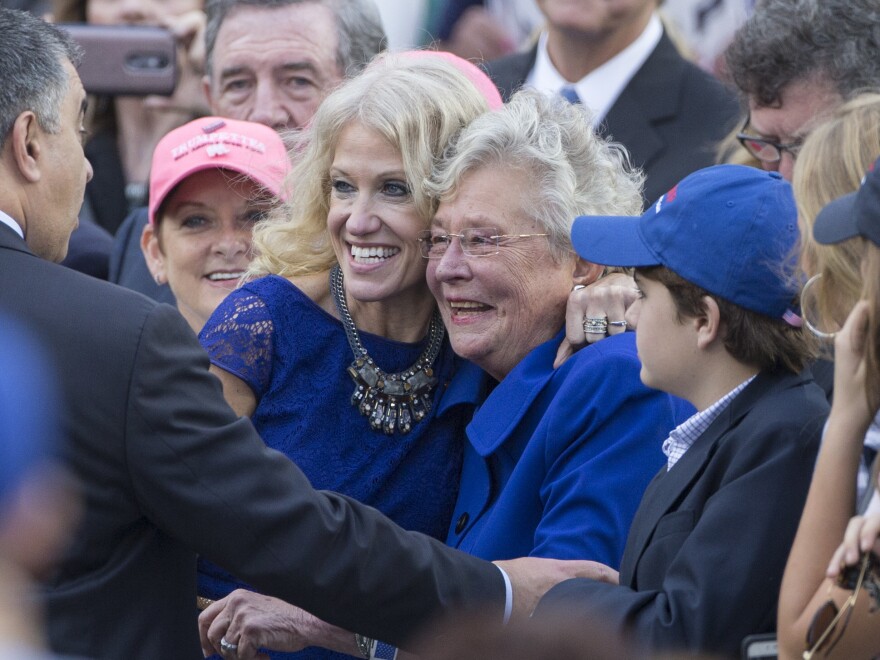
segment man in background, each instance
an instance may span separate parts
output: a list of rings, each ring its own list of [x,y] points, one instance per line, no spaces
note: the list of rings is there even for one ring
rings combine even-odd
[[[628,149],[633,164],[646,172],[645,201],[649,204],[691,172],[713,163],[716,145],[734,125],[740,113],[734,96],[715,79],[681,56],[665,32],[657,13],[658,0],[583,0],[577,3],[566,0],[538,0],[537,4],[546,19],[546,26],[534,49],[487,63],[487,70],[506,98],[523,85],[566,96],[570,100],[587,105],[593,111],[595,128]]]
[[[795,158],[802,142],[813,127],[844,101],[861,91],[880,87],[880,4],[873,0],[763,0],[736,35],[726,53],[727,71],[747,104],[749,115],[741,133],[743,145],[769,170],[778,170],[786,179],[791,180]]]
[[[213,115],[262,123],[282,133],[305,126],[325,96],[347,76],[355,75],[377,54],[385,48],[385,35],[377,8],[372,0],[208,0],[206,9],[204,90]],[[165,282],[155,282],[147,268],[140,246],[142,231],[147,222],[146,208],[136,211],[127,218],[117,233],[110,263],[110,280],[163,302],[174,303],[173,295]]]

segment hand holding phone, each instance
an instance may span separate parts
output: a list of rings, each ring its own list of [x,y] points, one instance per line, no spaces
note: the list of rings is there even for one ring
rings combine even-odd
[[[175,37],[168,29],[157,27],[122,25],[60,24],[83,49],[83,59],[77,71],[87,92],[97,94],[143,96],[155,94],[162,95],[171,95],[175,89],[178,73]]]

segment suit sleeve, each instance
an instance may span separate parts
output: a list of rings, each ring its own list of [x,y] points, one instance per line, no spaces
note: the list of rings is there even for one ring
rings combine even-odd
[[[650,561],[647,555],[668,543],[678,547],[664,575],[658,578],[659,587],[652,588],[609,585],[582,579],[566,581],[550,590],[539,605],[536,616],[546,616],[564,606],[632,635],[652,649],[679,648],[737,654],[740,642],[746,635],[775,628],[775,609],[783,570],[808,488],[818,442],[819,424],[811,424],[803,430],[789,425],[739,429],[738,434],[749,442],[731,443],[720,449],[729,463],[714,493],[706,500],[702,512],[681,508],[662,517],[641,561]]]
[[[298,468],[284,456],[266,447],[246,418],[236,418],[223,399],[220,384],[207,370],[208,360],[188,326],[171,307],[159,306],[149,315],[144,326],[131,381],[126,428],[126,456],[136,495],[148,517],[162,530],[267,593],[297,605],[334,624],[393,642],[400,641],[438,611],[482,605],[502,616],[505,590],[502,575],[492,564],[455,551],[426,536],[402,530],[373,509],[334,493],[315,491]]]
[[[661,450],[662,440],[674,425],[672,402],[668,395],[644,387],[639,380],[640,365],[634,353],[598,345],[591,360],[580,360],[554,399],[562,404],[552,408],[549,423],[544,428],[548,469],[540,493],[544,511],[535,535],[533,555],[540,556],[590,559],[618,568],[629,528],[646,486],[665,460]]]

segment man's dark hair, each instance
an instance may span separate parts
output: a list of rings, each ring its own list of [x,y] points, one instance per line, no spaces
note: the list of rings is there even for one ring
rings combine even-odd
[[[813,356],[813,342],[804,330],[790,325],[780,318],[776,319],[744,308],[715,295],[688,281],[664,266],[656,266],[645,268],[637,268],[636,273],[641,277],[658,282],[668,289],[676,307],[678,321],[699,317],[705,313],[705,295],[713,298],[718,304],[721,322],[725,325],[723,340],[724,347],[732,357],[743,363],[755,366],[763,371],[786,370],[793,373],[799,373]]]
[[[307,3],[323,5],[331,10],[336,20],[338,44],[337,63],[344,76],[354,75],[360,72],[372,58],[387,48],[387,39],[378,10],[372,0],[208,0],[205,9],[207,16],[206,34],[206,73],[211,77],[213,66],[213,53],[220,28],[228,13],[238,7],[251,7],[276,8]]]
[[[69,77],[64,68],[64,62],[69,60],[74,67],[80,62],[81,50],[62,30],[25,11],[0,8],[0,147],[1,149],[16,119],[21,113],[29,110],[34,112],[41,127],[48,132],[54,133],[60,130],[60,111],[62,102],[68,90]]]
[[[759,105],[772,106],[778,104],[782,89],[792,82],[807,79],[817,74],[832,84],[845,100],[861,90],[880,86],[880,5],[877,0],[763,0],[758,2],[753,14],[740,29],[726,52],[727,69],[735,85]]]

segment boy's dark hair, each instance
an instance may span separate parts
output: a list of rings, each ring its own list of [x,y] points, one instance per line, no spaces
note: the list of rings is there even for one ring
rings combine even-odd
[[[688,281],[663,265],[636,269],[638,276],[658,282],[668,289],[676,307],[678,320],[697,317],[705,313],[703,296],[711,296],[718,304],[721,320],[727,328],[722,342],[730,355],[741,362],[756,366],[763,371],[785,370],[798,374],[814,355],[813,342],[806,332],[785,322],[744,308],[717,296]]]

